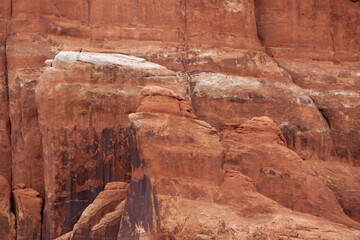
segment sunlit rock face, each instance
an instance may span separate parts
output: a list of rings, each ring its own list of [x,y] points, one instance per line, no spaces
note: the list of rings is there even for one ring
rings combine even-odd
[[[355,0],[306,0],[301,2],[280,0],[273,1],[257,0],[157,0],[153,1],[113,0],[0,0],[0,175],[4,177],[4,188],[14,193],[4,195],[3,227],[0,234],[8,239],[33,237],[70,239],[104,239],[108,230],[110,238],[187,239],[248,239],[286,237],[336,239],[356,239],[359,218],[358,195],[360,156],[360,94],[360,2]],[[87,209],[91,206],[100,206],[104,195],[118,196],[113,192],[109,193],[104,187],[110,182],[130,185],[120,191],[122,205],[108,207],[105,212],[95,213]],[[259,131],[261,123],[271,127]],[[286,224],[290,218],[294,225]]]

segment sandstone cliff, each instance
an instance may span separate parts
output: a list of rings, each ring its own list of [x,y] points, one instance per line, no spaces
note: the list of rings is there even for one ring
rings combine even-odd
[[[1,222],[0,235],[5,239],[141,239],[274,239],[282,238],[321,239],[359,239],[360,215],[360,2],[355,0],[307,0],[303,1],[227,0],[218,1],[204,0],[76,0],[0,0],[0,136]]]

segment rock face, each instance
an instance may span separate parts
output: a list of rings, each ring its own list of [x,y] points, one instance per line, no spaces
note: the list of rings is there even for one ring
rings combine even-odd
[[[313,161],[309,164],[316,174],[328,187],[333,192],[337,199],[340,205],[348,216],[357,221],[360,222],[360,213],[359,209],[360,195],[360,173],[358,167],[353,167],[346,164],[341,163],[337,162],[331,162],[331,163],[319,161]]]
[[[117,0],[0,0],[0,174],[10,183],[10,187],[4,181],[0,237],[39,238],[39,223],[43,222],[42,239],[68,238],[103,238],[106,231],[119,238],[222,239],[296,238],[311,239],[358,239],[358,232],[344,227],[359,228],[359,199],[360,131],[360,72],[360,0],[305,0],[301,2],[280,0],[160,0],[149,1]],[[108,182],[131,182],[123,215],[121,209],[108,209],[108,214],[83,211],[92,203],[99,207],[110,192],[104,189]],[[253,117],[270,117],[274,122],[261,132]],[[41,203],[38,192],[44,203],[44,213],[39,217]],[[12,199],[8,193],[11,188],[15,190]],[[17,225],[14,220],[11,209],[16,213]],[[27,211],[32,203],[35,211]]]
[[[12,162],[11,157],[10,129],[9,114],[8,88],[7,79],[6,49],[6,39],[8,30],[8,26],[10,15],[10,1],[6,1],[2,0],[0,3],[1,4],[0,9],[0,101],[1,105],[0,112],[0,164],[1,166],[0,171],[0,175],[5,177],[10,183],[11,179],[11,166]]]
[[[359,23],[359,10],[360,3],[357,1],[319,0],[307,0],[301,3],[279,0],[270,2],[265,0],[254,0],[256,9],[256,14],[259,38],[262,42],[276,57],[295,58],[303,58],[321,60],[331,60],[335,59],[347,61],[360,61],[359,56],[360,42],[357,37],[360,31],[357,27]]]
[[[41,240],[41,218],[43,203],[41,196],[40,198],[40,193],[30,188],[26,188],[22,189],[20,188],[13,191],[13,196],[15,205],[16,225],[16,239],[26,239]]]
[[[120,180],[125,181],[130,180],[129,150],[127,143],[128,136],[126,130],[128,113],[135,112],[141,101],[142,97],[140,92],[143,86],[155,84],[183,89],[182,93],[186,93],[186,83],[185,79],[159,65],[148,62],[143,59],[119,54],[110,54],[79,52],[63,52],[57,55],[51,67],[44,72],[37,86],[36,93],[43,150],[44,166],[49,170],[45,172],[45,209],[43,235],[47,238],[53,238],[70,231],[84,210],[104,188],[107,182]]]
[[[116,239],[119,230],[120,222],[124,210],[127,192],[129,184],[124,182],[109,182],[104,189],[96,198],[83,212],[79,220],[75,225],[73,231],[70,232],[56,239],[63,239],[79,240],[84,239],[92,240],[103,239]]]
[[[293,84],[279,83],[254,78],[224,75],[215,73],[201,73],[192,75],[192,79],[194,87],[192,94],[192,99],[195,111],[201,119],[203,119],[220,130],[224,128],[226,124],[235,123],[241,123],[253,117],[267,116],[275,120],[284,133],[288,146],[294,150],[304,159],[314,158],[328,160],[332,158],[333,152],[333,142],[328,124],[319,111],[307,92]]]
[[[222,143],[224,147],[225,155],[225,164],[227,168],[236,170],[249,177],[253,180],[257,190],[264,195],[274,200],[285,207],[302,212],[318,216],[356,228],[360,229],[360,224],[350,219],[344,213],[335,196],[320,179],[312,169],[310,165],[305,162],[295,153],[286,147],[286,141],[280,130],[272,120],[266,117],[262,117],[249,120],[239,126],[229,126],[221,133]]]
[[[16,236],[15,225],[15,217],[13,213],[11,211],[11,189],[9,184],[5,177],[1,176],[0,177],[0,231],[2,239],[7,240],[14,240]]]
[[[359,238],[358,231],[351,230],[318,218],[303,214],[292,212],[256,191],[257,179],[252,179],[242,174],[227,163],[227,155],[224,155],[217,131],[202,121],[172,113],[172,109],[151,112],[150,108],[144,108],[140,107],[137,113],[129,115],[132,137],[130,141],[132,171],[132,179],[129,190],[129,197],[126,204],[118,239],[190,239],[194,238],[203,239],[257,239],[261,238],[272,239],[283,237],[295,237],[303,239],[314,239]],[[255,135],[260,133],[260,140],[272,142],[279,145],[296,156],[297,155],[283,145],[285,140],[280,130],[269,118],[261,118],[271,133],[264,138],[262,131],[257,124],[248,123],[247,131]],[[335,197],[323,196],[331,200],[345,220],[346,218],[336,201]],[[168,96],[155,96],[158,98],[163,97],[162,106],[167,109],[167,101],[172,99]],[[314,176],[313,178],[327,193],[331,195],[322,182]],[[143,101],[150,107],[149,100],[158,106],[158,101],[149,97]],[[288,183],[280,178],[279,182]],[[227,143],[223,135],[223,144]],[[259,145],[254,141],[254,147]],[[170,144],[172,151],[168,152]],[[205,158],[207,163],[203,165]],[[274,149],[274,153],[279,151]]]

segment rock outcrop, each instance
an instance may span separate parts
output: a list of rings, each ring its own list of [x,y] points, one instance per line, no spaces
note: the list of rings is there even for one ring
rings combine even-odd
[[[107,240],[116,239],[119,229],[121,218],[124,211],[128,187],[129,184],[124,182],[109,182],[104,189],[96,198],[83,212],[79,220],[75,225],[72,231],[56,239],[58,240],[62,239],[77,240],[96,240],[100,239]]]
[[[13,192],[14,204],[16,219],[16,239],[21,239],[41,240],[41,230],[43,202],[42,198],[40,197],[40,193],[30,188],[21,188],[17,187]]]
[[[270,119],[266,117],[261,117],[249,120],[239,126],[228,126],[221,133],[222,143],[224,147],[226,168],[236,170],[252,179],[256,187],[257,191],[284,206],[297,211],[307,213],[341,223],[350,227],[360,229],[360,224],[346,216],[332,191],[321,181],[308,163],[304,161],[294,152],[287,148],[285,139],[277,125]]]
[[[223,130],[226,124],[237,123],[242,123],[254,117],[267,116],[275,120],[283,132],[287,142],[287,146],[297,152],[304,159],[316,158],[314,159],[328,160],[332,159],[333,151],[333,140],[331,137],[331,132],[327,123],[312,100],[307,92],[292,83],[280,83],[256,78],[233,76],[214,73],[200,73],[192,75],[191,79],[194,87],[192,94],[192,99],[196,114],[202,119],[208,122],[219,130]]]
[[[43,222],[42,239],[81,237],[102,238],[105,231],[111,232],[111,236],[183,239],[228,239],[289,238],[358,239],[358,231],[343,226],[359,228],[359,204],[360,118],[360,37],[360,0],[305,0],[301,2],[280,0],[163,0],[159,1],[107,0],[0,0],[0,173],[6,180],[0,180],[3,187],[0,238],[39,238],[39,223]],[[123,215],[120,207],[92,220],[85,217],[94,214],[85,210],[92,203],[96,205],[110,192],[104,190],[108,182],[131,182]],[[264,131],[258,131],[252,117],[270,117],[277,124]],[[41,198],[45,212],[41,211]],[[8,192],[14,188],[13,196]]]
[[[168,106],[167,100],[174,98],[167,95],[162,98],[162,104],[151,98],[145,99],[146,105],[150,106],[149,101],[163,106],[162,112],[157,111],[151,112],[151,108],[139,108],[137,113],[129,115],[129,124],[132,134],[130,141],[132,172],[132,178],[129,190],[129,197],[126,204],[118,239],[214,239],[257,239],[262,238],[271,239],[296,237],[302,239],[315,239],[360,238],[359,232],[330,222],[322,219],[291,211],[256,191],[258,183],[250,178],[233,169],[227,162],[228,155],[224,154],[217,131],[205,122],[176,114]],[[246,131],[250,134],[260,134],[259,141],[269,142],[281,146],[284,152],[293,153],[293,159],[297,155],[285,147],[285,140],[279,128],[268,118],[262,118],[269,132],[261,130],[256,123],[248,122]],[[326,193],[324,201],[334,200],[332,204],[348,222],[352,222],[342,212],[335,199],[320,180],[313,176],[313,181],[323,188]],[[279,178],[279,183],[288,184],[286,180]],[[257,142],[253,142],[252,146],[261,148]],[[293,176],[301,183],[302,178],[298,176]],[[312,173],[310,167],[306,171]],[[274,153],[280,151],[275,148]],[[271,156],[266,158],[271,161]]]
[[[118,54],[109,54],[69,51],[58,54],[49,68],[44,72],[36,88],[36,97],[38,108],[40,129],[41,133],[45,171],[45,212],[43,224],[43,236],[53,238],[70,231],[84,210],[104,188],[106,183],[119,180],[127,182],[130,178],[129,151],[127,144],[128,135],[126,129],[129,113],[135,112],[142,99],[141,89],[147,85],[171,86],[182,90],[181,94],[186,94],[186,79],[179,75],[161,66],[136,57]]]

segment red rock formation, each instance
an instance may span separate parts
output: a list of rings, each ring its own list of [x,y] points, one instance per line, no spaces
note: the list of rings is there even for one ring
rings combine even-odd
[[[350,0],[345,1],[337,0],[309,0],[298,2],[279,0],[273,1],[259,0],[255,0],[256,13],[258,32],[259,37],[262,42],[274,56],[288,58],[302,58],[320,60],[331,60],[360,61],[360,42],[358,38],[360,31],[357,27],[360,23],[359,2]]]
[[[264,195],[274,200],[285,207],[302,212],[318,216],[356,228],[360,229],[360,224],[348,218],[344,213],[335,196],[316,175],[307,162],[303,161],[298,155],[286,147],[286,142],[280,130],[272,120],[266,117],[261,117],[249,120],[239,126],[229,126],[221,133],[222,143],[224,147],[226,168],[233,169],[239,171],[253,180],[257,190]]]
[[[277,59],[277,62],[292,75],[295,83],[307,90],[310,96],[323,115],[329,126],[332,139],[334,143],[334,149],[333,154],[341,161],[350,163],[358,167],[360,163],[359,146],[359,142],[354,140],[360,137],[357,127],[360,123],[359,109],[360,103],[359,104],[360,96],[358,91],[360,88],[360,74],[357,73],[360,66],[358,63],[347,63],[319,62],[310,64],[306,61],[281,59]]]
[[[43,202],[40,196],[39,192],[36,191],[30,188],[24,188],[22,189],[21,188],[13,190],[13,195],[15,207],[16,223],[16,239],[26,239],[41,240],[41,219]]]
[[[221,131],[227,123],[240,124],[253,117],[268,116],[274,119],[284,134],[288,146],[303,159],[343,161],[356,166],[360,165],[359,144],[359,79],[358,72],[360,57],[359,0],[305,0],[300,3],[292,1],[236,0],[213,1],[207,0],[163,0],[159,1],[105,0],[0,0],[0,173],[14,186],[21,183],[39,192],[46,200],[46,213],[43,239],[49,239],[71,230],[85,208],[104,187],[108,181],[129,179],[127,116],[138,108],[149,125],[147,117],[154,114],[161,119],[163,115],[170,114],[169,125],[178,123],[177,118],[184,118],[183,127],[192,129],[194,121],[205,126],[212,134],[216,131],[203,122],[197,122],[196,115]],[[334,164],[341,175],[333,174],[328,167],[315,171],[328,187],[333,190],[338,201],[348,215],[357,221],[357,208],[350,202],[350,192],[341,190],[341,180],[329,185],[325,180],[327,176],[354,183],[357,169],[346,171]],[[116,63],[119,59],[108,54],[99,59],[88,51],[130,54],[175,70],[187,73],[181,76],[165,69],[149,73]],[[267,224],[266,229],[273,229],[267,234],[258,225],[240,236],[275,238],[288,226],[280,220],[276,229]],[[185,215],[174,210],[180,216],[187,216],[195,226],[209,228],[197,223],[195,211],[211,205],[213,197],[206,197],[206,203],[182,202],[188,209]],[[186,228],[179,227],[174,236],[186,238],[208,238],[217,229],[219,234],[225,230],[214,225],[209,234],[199,233],[190,226]],[[78,49],[66,57],[60,54],[54,62],[52,68],[44,68],[44,60],[53,58],[64,48]],[[340,227],[339,235],[324,234],[323,238],[353,238],[353,234]],[[301,222],[297,227],[303,227],[304,221],[311,221],[316,227],[321,221],[291,215],[288,219]],[[242,196],[226,199],[234,190],[229,186],[222,197],[237,206]],[[288,236],[307,238],[316,237],[318,233],[291,235],[297,226],[285,231]],[[177,204],[164,201],[164,216]],[[180,219],[165,221],[166,232],[172,232],[172,224]],[[201,179],[208,166],[206,161],[195,177]],[[186,183],[180,193],[187,197],[190,184]],[[146,86],[151,86],[144,91],[145,101],[139,91]],[[261,195],[249,189],[249,196],[255,194],[262,199]],[[235,175],[240,183],[247,177]],[[338,228],[328,223],[324,229]],[[74,54],[80,56],[75,62],[71,62]],[[281,208],[269,200],[275,209]],[[196,186],[205,186],[200,180]],[[183,180],[180,173],[177,180]]]
[[[295,151],[304,159],[308,159],[313,158],[326,160],[331,159],[333,142],[330,134],[330,130],[328,125],[307,92],[293,84],[277,83],[260,79],[225,75],[213,73],[200,73],[191,76],[194,87],[192,94],[192,99],[195,111],[198,116],[220,130],[224,128],[226,124],[233,123],[241,123],[253,117],[267,116],[275,120],[284,133],[288,146]]]
[[[151,107],[137,109],[145,112],[138,112],[129,116],[132,135],[130,142],[132,170],[132,179],[129,190],[129,197],[127,201],[118,239],[167,239],[210,239],[214,238],[223,239],[257,239],[261,238],[272,239],[283,237],[295,237],[303,239],[320,238],[324,239],[353,238],[359,237],[359,231],[350,230],[325,220],[294,212],[288,210],[262,195],[256,191],[252,180],[239,172],[230,169],[224,172],[223,161],[223,152],[216,130],[211,128],[207,123],[195,119],[174,114],[172,108],[168,106],[167,101],[173,101],[171,96],[163,96],[162,113],[151,113]],[[285,149],[281,132],[274,124],[269,127],[274,135],[268,134],[265,139],[256,126],[249,127],[248,131],[254,134],[258,132],[264,141],[282,142],[281,146]],[[158,100],[150,98],[143,100],[150,106],[149,102],[159,105]],[[254,142],[254,147],[259,146]]]
[[[6,51],[6,40],[8,29],[8,24],[11,13],[10,5],[10,1],[1,0],[0,3],[0,101],[1,105],[0,112],[0,164],[1,166],[0,171],[0,175],[4,176],[10,183],[11,179],[11,151],[10,134],[9,109],[8,93],[7,76]]]
[[[333,162],[311,161],[309,164],[316,174],[328,187],[333,192],[337,199],[340,205],[348,216],[359,222],[360,222],[360,208],[359,210],[360,202],[360,174],[359,167],[354,167],[348,164],[341,163],[337,162]]]
[[[99,239],[116,239],[119,230],[120,222],[124,209],[128,187],[128,183],[122,182],[109,182],[104,189],[96,198],[83,212],[79,220],[75,225],[73,231],[58,238],[57,240],[61,239],[78,240],[82,239],[86,240]]]
[[[47,238],[53,238],[72,230],[73,225],[77,222],[82,212],[95,198],[108,182],[119,180],[124,181],[129,180],[130,169],[128,156],[127,137],[126,129],[129,113],[135,112],[141,101],[142,97],[140,91],[144,86],[153,84],[173,87],[180,89],[182,94],[186,94],[186,82],[184,78],[159,65],[148,62],[143,59],[125,55],[81,52],[61,52],[42,76],[37,86],[36,92],[45,168],[45,209],[43,235]]]
[[[0,176],[0,232],[2,239],[7,240],[14,240],[16,236],[15,225],[15,219],[14,215],[11,211],[11,189],[9,184],[6,178],[2,176]]]

